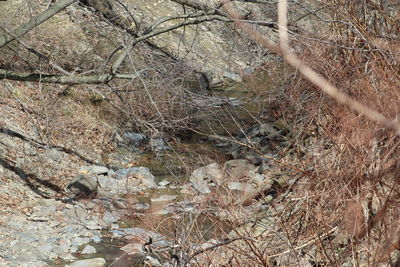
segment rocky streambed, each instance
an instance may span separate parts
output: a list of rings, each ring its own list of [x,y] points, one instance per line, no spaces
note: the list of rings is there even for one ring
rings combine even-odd
[[[257,124],[245,130],[229,126],[229,132],[240,132],[234,136],[223,137],[214,127],[211,135],[193,135],[190,139],[180,140],[174,137],[156,136],[146,136],[140,133],[128,132],[114,135],[114,141],[119,149],[103,158],[103,164],[97,164],[77,154],[86,164],[82,166],[71,160],[68,149],[46,148],[41,144],[13,133],[25,131],[17,128],[2,135],[0,146],[9,154],[17,154],[16,165],[42,165],[36,171],[40,177],[57,170],[59,176],[66,168],[73,172],[74,178],[66,186],[63,194],[45,193],[46,198],[37,198],[28,190],[28,197],[14,204],[24,209],[25,213],[11,213],[0,227],[0,266],[144,266],[175,266],[177,261],[190,263],[203,251],[226,241],[226,237],[236,240],[239,229],[253,228],[257,234],[264,231],[253,224],[256,217],[268,218],[273,216],[266,212],[279,191],[291,186],[297,181],[296,176],[276,162],[284,158],[278,152],[290,145],[289,129],[281,121],[271,121]],[[240,118],[249,115],[249,110],[259,108],[241,101],[246,94],[245,89],[235,86],[233,91],[227,93],[219,92],[216,97],[205,97],[201,105],[207,105],[217,110],[222,107],[226,110],[232,107]],[[18,184],[11,183],[0,186],[0,190],[8,197],[21,190]],[[2,163],[6,168],[0,170],[3,174],[12,171],[19,176],[16,168]],[[226,131],[227,124],[220,127]]]
[[[238,158],[221,163],[215,162],[194,170],[190,176],[178,183],[176,179],[171,180],[155,177],[147,167],[139,166],[115,169],[94,165],[82,166],[75,179],[70,182],[66,189],[70,195],[62,198],[27,201],[21,204],[31,208],[27,216],[19,215],[10,217],[0,229],[0,237],[2,241],[0,248],[1,264],[5,266],[106,266],[126,266],[133,263],[139,266],[147,261],[152,262],[153,266],[171,266],[178,241],[173,239],[160,226],[165,218],[174,217],[176,222],[189,215],[199,219],[204,213],[229,222],[230,211],[218,204],[209,201],[223,201],[225,206],[234,205],[247,205],[247,211],[261,210],[268,202],[259,202],[255,205],[245,204],[260,196],[271,202],[277,189],[286,186],[293,181],[287,176],[279,175],[275,177],[265,174],[266,168],[273,171],[274,165],[270,158],[257,157],[243,148],[231,145],[228,150]],[[266,126],[260,125],[257,130],[251,128],[253,140],[271,137],[271,133],[265,130]],[[197,250],[192,247],[185,252],[187,256]],[[145,246],[151,241],[152,254]],[[215,193],[219,194],[226,190],[224,197],[216,197]],[[167,144],[159,141],[159,147]],[[194,247],[203,244],[193,243]],[[147,218],[154,221],[149,224]],[[161,251],[157,255],[153,251]]]

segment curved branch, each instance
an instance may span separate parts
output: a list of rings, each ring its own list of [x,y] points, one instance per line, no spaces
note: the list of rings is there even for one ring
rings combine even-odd
[[[341,91],[306,64],[300,60],[294,52],[292,52],[289,46],[289,42],[287,30],[287,0],[279,0],[278,7],[278,17],[279,31],[280,45],[279,45],[268,39],[258,32],[250,28],[248,23],[239,20],[237,12],[228,0],[220,0],[222,4],[225,4],[225,10],[234,20],[236,24],[254,40],[275,54],[282,55],[288,64],[295,68],[308,80],[317,87],[336,101],[365,116],[371,120],[380,123],[386,127],[395,130],[396,134],[400,135],[400,124],[394,119],[388,118],[376,110],[367,106],[352,98],[347,94]]]
[[[205,15],[204,17],[196,18],[192,20],[188,20],[178,24],[173,25],[169,27],[164,28],[157,31],[151,32],[147,34],[143,35],[139,37],[134,41],[134,45],[140,42],[148,39],[161,34],[164,33],[186,26],[191,25],[199,24],[205,22],[213,21],[215,20],[227,22],[232,22],[233,20],[224,17],[219,15]]]

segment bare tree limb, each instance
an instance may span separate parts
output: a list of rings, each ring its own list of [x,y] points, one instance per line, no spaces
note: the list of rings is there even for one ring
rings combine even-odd
[[[106,83],[114,79],[124,79],[131,80],[137,78],[142,72],[149,71],[158,71],[155,69],[151,68],[147,68],[133,73],[135,74],[127,73],[103,74],[87,76],[71,75],[57,75],[34,73],[21,72],[17,72],[1,69],[0,70],[0,80],[4,79],[8,80],[25,81],[40,82],[45,83],[66,84],[70,85],[75,84],[97,84]]]
[[[224,15],[216,9],[206,8],[210,11],[196,13],[188,15],[166,17],[158,21],[147,30],[148,33],[140,35],[132,33],[133,38],[129,40],[124,52],[116,58],[109,73],[88,76],[70,75],[61,75],[34,73],[19,72],[15,71],[0,69],[0,80],[4,79],[24,81],[40,81],[46,83],[69,84],[81,84],[85,83],[92,84],[99,84],[108,82],[115,78],[120,79],[132,79],[137,77],[137,74],[119,74],[116,72],[136,44],[143,41],[147,42],[151,38],[164,33],[172,31],[185,26],[198,24],[211,21],[233,22],[232,19]],[[69,4],[73,4],[74,0],[61,0],[53,5],[47,10],[37,17],[33,22],[29,22],[19,28],[30,29],[42,22],[47,18],[64,8]],[[17,30],[4,36],[8,38],[6,43],[18,38],[23,34],[22,30]],[[185,19],[185,21],[156,30],[161,24],[174,19]],[[250,22],[248,23],[269,26],[272,22]],[[184,1],[178,0],[184,3],[194,3],[191,1]],[[123,26],[120,20],[116,26]]]
[[[22,25],[13,31],[13,34],[7,34],[7,33],[0,36],[0,47],[2,47],[6,45],[16,39],[22,36],[34,28],[47,20],[62,10],[76,1],[77,0],[61,0],[59,1],[58,1],[52,5],[46,10],[39,15],[30,19],[28,22]]]
[[[117,70],[119,67],[123,62],[126,58],[133,48],[133,42],[135,41],[129,40],[127,45],[125,49],[120,56],[116,59],[111,68],[111,72],[114,76],[117,72]]]
[[[3,79],[22,81],[29,81],[46,83],[69,84],[85,84],[83,83],[92,84],[97,84],[104,83],[109,81],[114,77],[110,74],[97,75],[89,76],[63,75],[55,75],[35,73],[17,72],[1,69],[0,70],[0,80]]]
[[[280,41],[280,46],[266,38],[258,32],[252,29],[247,22],[239,20],[239,17],[231,2],[227,0],[220,0],[226,12],[234,19],[235,23],[255,41],[262,45],[273,53],[283,56],[287,63],[299,70],[307,80],[308,80],[339,103],[344,105],[374,121],[380,123],[388,128],[394,129],[398,135],[400,132],[400,124],[395,120],[388,118],[379,112],[353,99],[348,95],[342,92],[310,67],[304,63],[297,57],[295,53],[290,50],[288,41],[287,30],[287,0],[280,0],[278,4],[279,31]]]
[[[217,21],[232,22],[232,20],[219,15],[205,15],[205,16],[193,19],[194,20],[187,20],[181,23],[166,27],[157,31],[154,31],[139,37],[135,40],[134,45],[140,42],[158,35],[186,26],[191,25],[199,24],[205,22],[217,20]]]
[[[205,4],[199,3],[195,1],[189,0],[171,0],[176,3],[188,6],[198,10],[206,11],[210,11],[215,9]]]

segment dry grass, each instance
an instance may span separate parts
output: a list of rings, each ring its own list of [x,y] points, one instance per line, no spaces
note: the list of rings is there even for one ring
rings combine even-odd
[[[302,207],[308,220],[303,219],[302,224],[307,225],[303,234],[321,233],[338,225],[338,233],[346,235],[347,240],[341,246],[342,253],[328,253],[325,249],[338,250],[337,243],[322,242],[318,250],[323,256],[321,261],[331,266],[338,266],[347,261],[357,265],[377,266],[379,264],[390,264],[390,258],[398,249],[399,235],[398,222],[400,218],[399,205],[399,166],[396,159],[399,155],[399,137],[393,132],[355,113],[352,109],[338,104],[315,89],[312,85],[297,74],[287,92],[287,102],[281,108],[291,114],[295,114],[295,120],[302,122],[292,127],[297,128],[308,125],[318,125],[318,139],[324,142],[312,144],[305,155],[303,165],[307,165],[313,172],[303,182],[303,192],[297,192],[299,198],[307,198],[307,205]],[[397,41],[388,39],[385,48],[375,46],[374,41],[383,31],[398,27],[398,21],[376,8],[359,4],[358,8],[366,8],[366,16],[384,17],[388,25],[382,29],[379,21],[375,20],[377,27],[370,27],[366,21],[361,21],[355,8],[350,10],[340,3],[332,7],[337,17],[348,19],[366,37],[362,39],[340,26],[335,25],[335,36],[327,36],[343,46],[353,45],[352,49],[347,49],[302,41],[303,51],[301,60],[309,65],[332,83],[353,98],[377,110],[388,117],[396,118],[399,112],[400,64],[398,51],[394,49],[386,49],[394,46]],[[289,111],[287,103],[293,108]]]

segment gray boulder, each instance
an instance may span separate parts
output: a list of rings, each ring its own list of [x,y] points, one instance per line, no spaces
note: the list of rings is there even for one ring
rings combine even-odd
[[[114,196],[117,194],[121,194],[134,193],[141,192],[147,189],[153,189],[157,188],[155,181],[155,177],[151,174],[148,168],[144,167],[136,167],[132,168],[129,168],[117,170],[113,176],[114,177],[104,176],[102,175],[98,177],[99,189],[99,194],[103,196]]]
[[[86,175],[80,174],[73,180],[67,185],[67,189],[75,195],[76,197],[81,198],[86,198],[92,196],[93,196],[97,193],[98,187],[98,182],[96,176],[92,175]]]
[[[264,182],[265,178],[262,174],[257,173],[258,167],[250,163],[246,160],[230,160],[225,163],[223,167],[216,163],[213,163],[195,170],[190,177],[190,182],[193,188],[194,188],[201,193],[211,193],[209,185],[218,185],[227,184],[230,190],[246,191],[247,192],[254,191],[256,187]]]
[[[210,183],[214,183],[218,185],[222,184],[224,175],[222,170],[219,164],[217,163],[213,163],[206,166],[196,169],[192,174],[190,178],[190,181],[193,187],[201,193],[210,193],[211,191],[208,186]]]
[[[125,139],[127,144],[132,146],[138,148],[143,145],[143,144],[146,140],[146,136],[142,134],[138,133],[134,133],[128,132],[124,134],[124,139]]]

